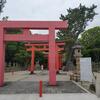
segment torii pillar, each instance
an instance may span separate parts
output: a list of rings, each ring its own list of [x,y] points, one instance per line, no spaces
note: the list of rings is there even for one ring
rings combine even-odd
[[[30,74],[34,74],[35,65],[34,65],[35,53],[35,49],[33,45],[32,48],[28,48],[27,51],[31,51],[31,65],[28,70],[30,71]]]
[[[4,33],[3,35],[3,29],[1,25],[0,26],[0,86],[3,86],[4,78],[4,67],[2,66],[4,66],[5,52],[4,39],[4,35],[3,37]]]
[[[56,46],[55,43],[55,28],[51,26],[49,29],[49,85],[56,85],[56,74],[55,61],[56,63],[55,59],[56,55],[55,57],[56,53],[55,46]]]
[[[55,62],[56,66],[55,64],[56,70],[57,75],[59,72],[59,58],[58,47],[56,43],[56,64]]]
[[[32,47],[32,49],[31,54],[32,52],[31,57],[31,64],[30,71],[32,75],[34,72],[35,67],[34,63],[35,53],[34,55],[35,50],[34,52],[34,47]]]
[[[5,56],[4,58],[5,53],[4,53],[5,51],[4,42],[11,41],[21,42],[26,41],[48,41],[49,38],[49,41],[49,84],[52,85],[56,85],[56,76],[55,61],[56,50],[55,49],[55,29],[65,29],[69,26],[68,25],[67,21],[0,21],[0,86],[2,86],[4,82],[4,62]],[[49,30],[49,37],[48,36],[48,35],[43,36],[31,35],[30,36],[30,32],[26,30],[30,30],[28,29],[44,29]],[[16,29],[24,29],[23,33],[21,34],[4,34],[4,30],[9,29],[13,29],[11,28]]]
[[[62,66],[62,56],[63,55],[59,54],[59,67],[61,70]]]

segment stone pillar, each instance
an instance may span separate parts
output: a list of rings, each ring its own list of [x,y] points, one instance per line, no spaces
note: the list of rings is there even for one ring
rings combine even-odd
[[[74,52],[74,56],[76,61],[76,67],[74,72],[74,76],[76,77],[74,77],[75,79],[73,80],[78,81],[80,80],[80,57],[82,56],[81,51],[82,46],[81,45],[77,43],[74,47],[73,45]]]
[[[100,96],[100,76],[99,72],[96,76],[96,94],[99,98]]]
[[[76,57],[76,70],[79,75],[80,72],[80,57]]]
[[[79,74],[80,74],[80,57],[82,56],[81,51],[81,46],[80,45],[76,45],[73,47],[74,51],[74,55],[76,62],[76,73]]]
[[[56,55],[55,46],[55,28],[51,26],[49,29],[49,85],[56,85],[56,73],[55,64],[55,60],[56,56],[54,55]]]

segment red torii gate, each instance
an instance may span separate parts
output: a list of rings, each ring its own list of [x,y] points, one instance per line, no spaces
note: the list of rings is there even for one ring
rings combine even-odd
[[[10,41],[14,41],[18,42],[23,41],[48,41],[49,43],[49,85],[56,85],[56,77],[55,62],[55,53],[56,55],[55,48],[55,30],[58,29],[66,29],[68,27],[68,23],[65,21],[0,21],[0,86],[3,86],[4,82],[4,73],[5,57],[5,42]],[[41,35],[41,36],[35,35],[31,35],[29,31],[29,29],[36,29],[49,30],[49,34],[47,35],[43,35],[45,36]],[[23,30],[22,34],[5,34],[7,33],[6,30],[9,29],[23,29]]]
[[[35,57],[34,52],[37,51],[49,51],[49,47],[47,46],[50,44],[46,43],[29,43],[24,45],[28,48],[26,48],[27,51],[31,51],[31,63],[30,70],[31,74],[34,73],[35,66],[34,63],[34,59]],[[59,60],[60,56],[58,52],[59,51],[64,50],[64,48],[58,46],[64,46],[64,42],[57,42],[55,43],[56,45],[56,50],[55,48],[56,52],[56,57],[55,55],[56,59],[55,57],[56,61],[55,64],[56,72],[60,72],[59,71],[60,66],[59,63],[61,59],[60,58]],[[40,47],[41,45],[42,47],[43,48]],[[30,48],[29,49],[29,47],[30,47]],[[48,59],[48,61],[49,61],[49,60]]]

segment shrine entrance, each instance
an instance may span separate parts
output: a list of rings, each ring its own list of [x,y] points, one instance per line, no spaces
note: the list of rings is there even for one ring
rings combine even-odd
[[[4,84],[4,74],[5,58],[5,42],[13,41],[20,42],[24,41],[28,41],[30,42],[34,40],[35,41],[48,41],[49,51],[49,56],[48,54],[49,62],[49,85],[56,85],[56,70],[55,66],[56,58],[55,60],[56,56],[56,52],[55,47],[56,47],[55,38],[55,30],[58,29],[66,29],[68,27],[68,23],[65,21],[0,21],[0,86],[3,86]],[[30,34],[29,28],[30,29],[37,29],[48,30],[49,32],[49,34],[47,35],[34,35]],[[21,29],[23,30],[21,34],[7,34],[7,29]]]
[[[48,58],[49,50],[49,46],[48,42],[43,41],[45,42],[41,43],[42,42],[37,43],[31,43],[25,44],[26,48],[27,51],[30,52],[31,52],[31,66],[28,67],[28,71],[29,70],[31,74],[33,74],[35,69],[35,62],[34,64],[35,60],[34,61],[35,57],[35,51],[40,51],[45,53],[45,56],[48,60],[49,62],[49,56]],[[55,64],[56,73],[60,72],[59,71],[59,68],[60,70],[62,66],[61,55],[60,53],[63,49],[64,51],[64,42],[63,41],[60,41],[55,43],[56,45],[55,50],[56,54],[55,59],[56,59]],[[48,68],[49,70],[49,67]]]

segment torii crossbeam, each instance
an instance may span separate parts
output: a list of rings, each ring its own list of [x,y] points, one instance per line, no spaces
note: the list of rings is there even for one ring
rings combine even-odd
[[[44,43],[46,42],[42,43],[41,42],[39,43],[31,43],[25,44],[26,48],[27,51],[31,52],[31,60],[30,73],[33,74],[34,72],[35,67],[34,62],[35,56],[34,52],[37,51],[48,51],[49,53],[49,48],[48,44],[49,46],[48,42]],[[60,51],[64,50],[64,45],[66,44],[62,41],[57,42],[54,44],[56,44],[56,48],[55,46],[56,50],[55,48],[56,54],[55,58],[56,56],[55,60],[56,58],[55,65],[56,70],[57,74],[59,71],[60,65],[59,61],[60,63],[59,55],[60,57],[59,52]],[[49,62],[49,57],[48,60]],[[59,46],[60,46],[60,47],[59,48]]]
[[[4,82],[4,69],[5,63],[4,65],[5,59],[5,42],[10,41],[14,41],[18,42],[25,41],[32,41],[34,40],[39,41],[43,41],[45,40],[49,42],[49,69],[50,67],[49,72],[49,85],[56,85],[56,77],[55,62],[55,53],[56,55],[55,48],[55,30],[58,29],[65,29],[69,26],[68,25],[67,21],[0,21],[0,86],[3,86]],[[49,32],[49,34],[43,37],[44,36],[39,36],[37,39],[37,36],[31,35],[30,34],[28,30],[30,29],[35,29],[48,30]],[[23,29],[23,33],[21,34],[6,34],[6,30],[8,29]]]

